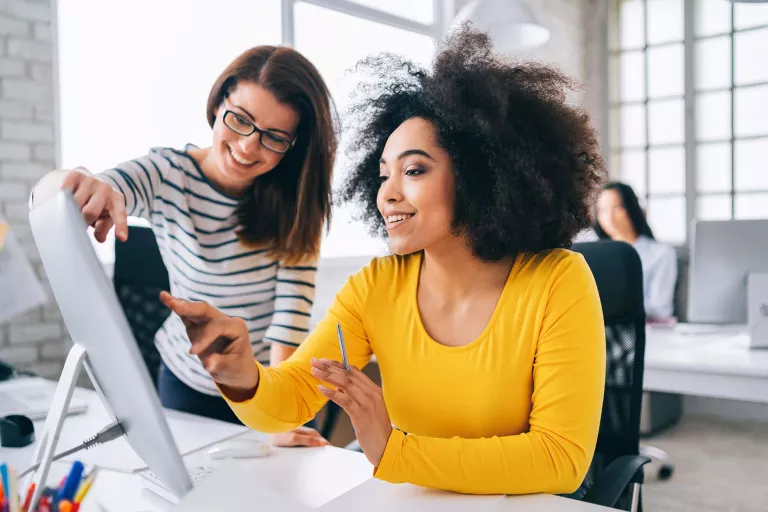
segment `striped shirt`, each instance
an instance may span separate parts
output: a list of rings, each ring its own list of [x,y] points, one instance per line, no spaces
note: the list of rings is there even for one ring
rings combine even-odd
[[[242,318],[247,322],[255,356],[258,361],[268,364],[271,343],[279,343],[295,347],[303,341],[309,330],[311,308],[314,300],[315,262],[310,261],[300,266],[288,266],[268,256],[266,249],[254,250],[243,245],[236,236],[238,200],[215,190],[193,158],[186,152],[168,148],[154,148],[149,154],[103,172],[98,177],[114,186],[124,195],[128,215],[142,217],[150,222],[169,275],[171,294],[182,299],[208,302],[230,316]],[[197,357],[189,354],[190,343],[183,324],[177,315],[171,314],[156,334],[155,343],[164,362],[179,379],[195,390],[212,395],[219,395],[218,390]]]

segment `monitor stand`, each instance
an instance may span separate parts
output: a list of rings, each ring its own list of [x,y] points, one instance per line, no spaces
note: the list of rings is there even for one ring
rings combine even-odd
[[[768,273],[751,273],[748,275],[747,290],[748,322],[750,338],[750,348],[768,348]]]
[[[31,477],[36,485],[30,505],[29,510],[37,510],[38,503],[45,485],[59,439],[68,408],[79,377],[83,369],[85,369],[99,396],[103,397],[89,365],[85,347],[75,343],[70,350],[58,382],[48,414],[42,431],[39,437],[31,465],[39,464],[37,470],[25,478],[23,488],[27,488]],[[109,414],[114,418],[110,408],[106,407]]]

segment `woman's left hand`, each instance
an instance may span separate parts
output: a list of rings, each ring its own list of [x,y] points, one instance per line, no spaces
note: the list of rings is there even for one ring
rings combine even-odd
[[[311,447],[326,446],[331,444],[316,430],[309,427],[302,426],[290,431],[272,435],[271,439],[274,446],[283,447],[298,447],[296,446]]]
[[[377,467],[381,461],[392,430],[391,423],[383,397],[383,390],[358,369],[353,367],[347,372],[342,363],[327,359],[318,359],[312,358],[311,363],[312,367],[311,372],[315,377],[336,387],[335,391],[322,385],[318,386],[319,390],[328,398],[344,409],[350,418],[361,448],[371,464]]]

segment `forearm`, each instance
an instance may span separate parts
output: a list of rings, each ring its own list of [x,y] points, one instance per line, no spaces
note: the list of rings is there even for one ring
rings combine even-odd
[[[454,438],[437,438],[414,435],[405,435],[401,432],[394,430],[375,474],[377,478],[394,483],[409,483],[421,486],[470,494],[571,493],[581,484],[591,460],[592,452],[578,444],[550,433],[534,432],[511,436],[474,439]]]
[[[270,350],[270,367],[276,367],[282,362],[286,360],[296,351],[297,347],[295,347],[280,343],[272,343]]]
[[[220,387],[222,394],[240,420],[246,425],[255,430],[268,433],[284,432],[304,424],[312,418],[325,402],[325,398],[318,391],[312,376],[295,367],[284,365],[280,368],[267,368],[256,362],[259,375],[255,393],[233,392]]]

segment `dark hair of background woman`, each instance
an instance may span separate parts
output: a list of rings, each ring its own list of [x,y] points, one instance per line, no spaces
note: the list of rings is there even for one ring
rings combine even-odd
[[[634,229],[636,234],[639,236],[643,235],[651,239],[656,240],[648,223],[634,191],[629,185],[619,182],[610,182],[603,187],[603,190],[615,190],[621,197],[623,206],[626,211]],[[610,238],[597,221],[595,221],[593,228],[600,239]]]
[[[465,236],[474,255],[482,261],[496,261],[508,255],[570,246],[574,235],[591,225],[594,203],[605,179],[604,167],[595,132],[585,111],[569,102],[566,93],[578,87],[574,81],[552,66],[508,59],[493,53],[490,38],[466,24],[442,44],[429,70],[391,54],[370,58],[358,64],[358,71],[367,71],[373,76],[356,88],[357,96],[347,118],[350,126],[356,128],[350,149],[351,169],[342,197],[360,206],[361,215],[374,233],[385,234],[383,218],[378,211],[376,199],[380,185],[379,160],[389,136],[406,120],[419,116],[435,125],[439,145],[451,155],[456,181],[453,227],[454,234]]]

